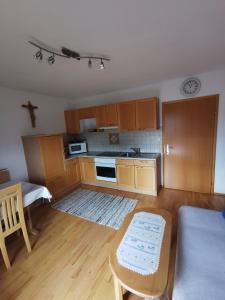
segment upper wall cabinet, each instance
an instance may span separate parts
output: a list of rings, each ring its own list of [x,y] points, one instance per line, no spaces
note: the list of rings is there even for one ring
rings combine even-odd
[[[96,116],[97,126],[98,128],[103,127],[114,127],[118,126],[118,119],[117,108],[117,104],[110,104],[106,105],[103,105],[96,107]]]
[[[69,110],[64,112],[65,118],[66,129],[67,133],[71,134],[75,134],[80,132],[80,126],[79,121],[78,110]]]
[[[158,98],[146,98],[148,99],[138,100],[136,102],[136,129],[139,130],[151,130],[158,129],[159,127],[158,108],[159,104],[158,102]]]
[[[97,128],[106,127],[119,127],[119,131],[122,132],[140,130],[153,130],[158,129],[159,124],[158,105],[159,105],[158,100],[155,96],[154,98],[150,98],[130,101],[126,102],[122,102],[118,104],[111,104],[103,105],[95,107],[84,108],[76,110],[65,111],[65,117],[67,133],[80,133],[80,120],[83,119],[96,118]]]
[[[118,126],[118,119],[117,104],[107,104],[109,105],[105,105],[106,114],[107,118],[106,119],[106,123],[108,127],[117,126]]]
[[[130,101],[128,102],[123,102],[118,104],[118,112],[119,128],[120,132],[131,131],[137,130],[136,129],[136,106],[135,101]]]
[[[85,108],[82,108],[78,110],[79,119],[84,119],[95,118],[96,116],[96,107],[89,107]]]

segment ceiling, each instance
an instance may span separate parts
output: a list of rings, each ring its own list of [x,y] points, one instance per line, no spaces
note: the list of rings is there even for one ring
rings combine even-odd
[[[43,1],[31,0],[0,0],[0,85],[71,99],[78,99],[84,97],[161,81],[177,77],[190,75],[223,67],[225,63],[225,1],[221,0],[163,0],[97,0],[93,1],[81,0],[47,0]],[[112,59],[111,63],[106,64],[106,68],[103,72],[96,68],[88,69],[86,61],[78,62],[71,59],[57,58],[55,64],[51,66],[44,62],[38,64],[33,57],[36,49],[26,42],[31,36],[55,48],[64,46],[85,54],[100,54],[108,56]]]

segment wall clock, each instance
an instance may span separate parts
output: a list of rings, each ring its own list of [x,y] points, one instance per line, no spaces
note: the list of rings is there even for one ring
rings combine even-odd
[[[185,96],[193,96],[197,94],[200,91],[201,87],[201,82],[198,78],[194,77],[190,77],[183,81],[183,82],[180,89],[182,95]]]

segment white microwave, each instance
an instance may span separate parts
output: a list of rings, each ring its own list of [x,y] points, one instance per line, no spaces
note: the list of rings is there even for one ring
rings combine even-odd
[[[76,154],[87,152],[87,144],[83,142],[84,143],[72,143],[68,145],[69,150],[69,154],[71,155]]]

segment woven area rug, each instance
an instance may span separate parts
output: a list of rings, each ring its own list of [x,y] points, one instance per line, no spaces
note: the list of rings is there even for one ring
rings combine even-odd
[[[126,198],[119,196],[102,193],[84,189],[79,189],[65,197],[61,200],[53,205],[52,207],[60,211],[76,216],[83,218],[87,220],[111,227],[115,229],[119,229],[123,222],[127,214],[133,210],[137,204],[137,200]]]

